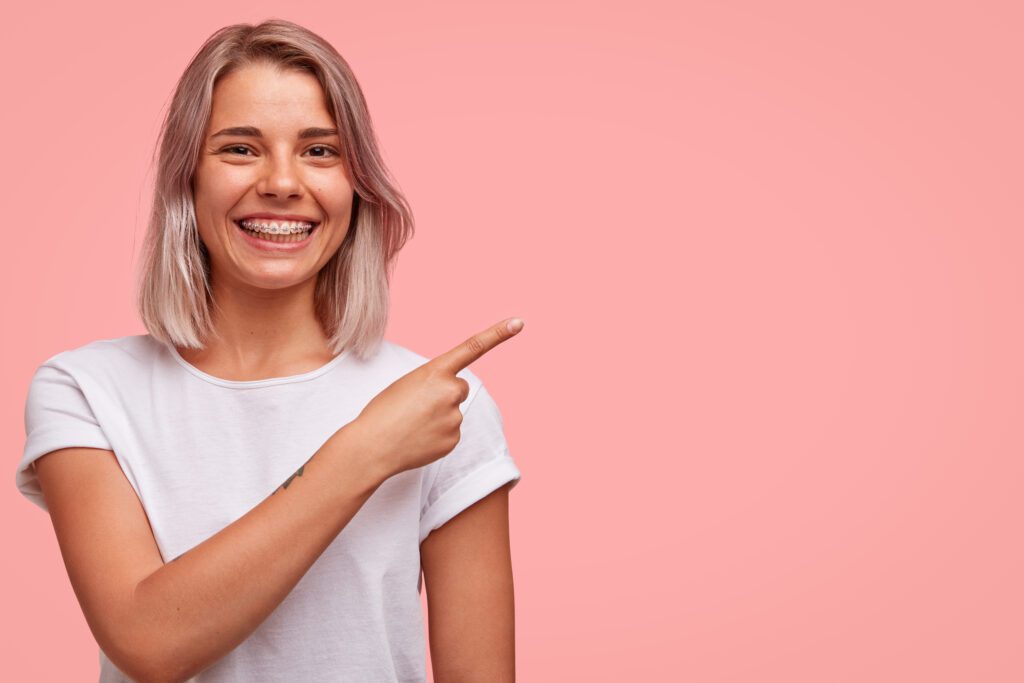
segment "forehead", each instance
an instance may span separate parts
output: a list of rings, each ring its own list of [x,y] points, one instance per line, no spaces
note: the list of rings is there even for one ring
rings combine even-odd
[[[284,127],[331,126],[332,122],[324,92],[315,76],[306,72],[290,69],[284,70],[269,64],[257,64],[243,67],[225,76],[214,86],[210,126],[231,126],[252,125],[262,128]]]

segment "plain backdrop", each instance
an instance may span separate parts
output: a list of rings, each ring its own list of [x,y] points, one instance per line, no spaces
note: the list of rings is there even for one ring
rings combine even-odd
[[[1007,682],[1024,680],[1022,512],[1024,380],[1022,171],[1022,5],[1012,2],[651,2],[229,2],[23,3],[6,11],[2,57],[3,324],[1,436],[10,479],[0,492],[4,555],[0,570],[5,681],[91,681],[98,675],[97,649],[68,580],[49,518],[16,491],[13,474],[23,446],[23,408],[29,378],[48,356],[98,339],[145,333],[134,310],[134,275],[150,200],[152,148],[175,82],[203,40],[223,25],[281,17],[305,25],[331,42],[351,64],[366,94],[387,163],[414,207],[418,232],[399,257],[388,338],[431,357],[506,316],[526,319],[523,333],[473,365],[502,409],[509,445],[524,477],[510,498],[520,681]]]

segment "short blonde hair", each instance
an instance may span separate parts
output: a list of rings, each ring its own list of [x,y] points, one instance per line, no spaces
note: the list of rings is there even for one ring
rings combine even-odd
[[[385,332],[389,308],[389,283],[396,255],[415,231],[410,206],[383,163],[363,93],[348,64],[326,40],[295,23],[275,18],[256,25],[238,24],[219,29],[203,45],[180,77],[161,129],[153,205],[143,249],[137,303],[141,319],[151,336],[167,344],[202,349],[212,330],[209,254],[198,235],[192,182],[211,114],[214,85],[228,73],[253,63],[272,63],[284,69],[298,69],[313,74],[320,83],[339,133],[354,188],[351,226],[339,249],[318,273],[315,294],[315,312],[336,354],[348,348],[362,360],[376,353]]]

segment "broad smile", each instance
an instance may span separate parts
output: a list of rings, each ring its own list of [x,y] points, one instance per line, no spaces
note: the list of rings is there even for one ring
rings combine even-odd
[[[313,223],[311,228],[303,232],[294,232],[303,226],[300,222],[287,222],[262,220],[258,222],[263,231],[256,231],[243,227],[241,220],[233,220],[239,234],[248,245],[263,251],[276,252],[291,252],[300,250],[311,243],[318,232],[321,222]]]

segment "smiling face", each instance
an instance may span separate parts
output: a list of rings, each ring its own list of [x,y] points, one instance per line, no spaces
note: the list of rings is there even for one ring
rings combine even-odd
[[[279,290],[309,281],[338,250],[349,228],[354,192],[336,128],[319,82],[312,74],[260,64],[240,68],[221,79],[214,88],[212,112],[194,177],[195,207],[200,237],[210,254],[211,278],[216,287],[229,286]],[[307,217],[318,224],[306,240],[282,244],[250,237],[235,221],[254,214]]]

